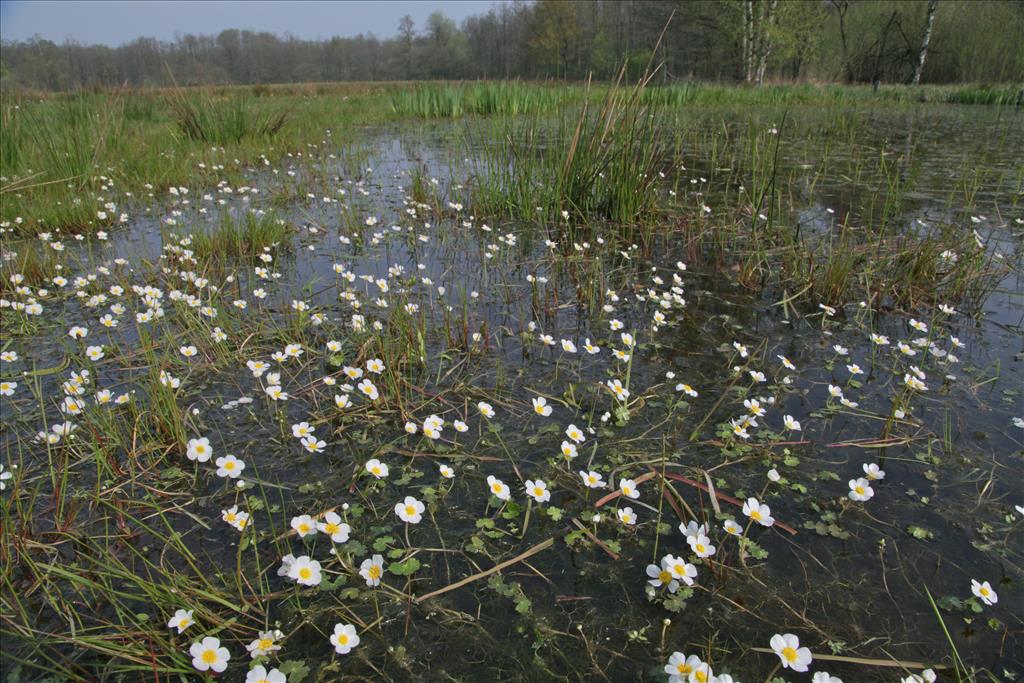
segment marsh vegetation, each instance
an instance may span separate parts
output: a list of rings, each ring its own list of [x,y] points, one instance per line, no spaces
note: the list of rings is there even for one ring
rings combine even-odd
[[[5,100],[0,148],[0,317],[0,484],[0,629],[4,680],[285,680],[376,680],[923,681],[1012,681],[1024,666],[1021,354],[1024,121],[996,88],[972,98],[966,88],[636,86],[622,81],[560,88],[522,83],[296,86],[112,92]]]

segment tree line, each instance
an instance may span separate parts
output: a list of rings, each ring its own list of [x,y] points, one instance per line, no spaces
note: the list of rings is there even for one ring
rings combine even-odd
[[[393,37],[380,38],[371,34],[315,40],[237,29],[225,30],[216,35],[181,35],[171,42],[142,37],[117,47],[33,39],[0,43],[0,83],[5,89],[68,90],[94,86],[145,86],[441,79],[557,79],[610,78],[625,64],[629,77],[639,76],[649,63],[663,65],[656,78],[668,82],[686,80],[759,83],[776,80],[907,83],[1008,82],[1024,80],[1024,0],[535,0],[510,0],[458,24],[437,11],[420,27],[408,16],[402,18]]]

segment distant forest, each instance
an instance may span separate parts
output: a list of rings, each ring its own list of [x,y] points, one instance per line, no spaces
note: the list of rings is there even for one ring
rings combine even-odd
[[[0,85],[7,91],[22,89],[57,91],[99,86],[145,86],[441,79],[557,79],[610,78],[625,64],[633,78],[650,62],[663,65],[658,81],[692,80],[754,83],[797,80],[900,83],[1011,82],[1024,80],[1024,0],[542,0],[498,4],[488,13],[469,17],[459,25],[439,12],[418,26],[407,15],[399,22],[394,37],[382,38],[371,34],[314,41],[270,33],[231,29],[215,35],[180,35],[171,43],[143,37],[118,47],[32,39],[0,45]],[[655,55],[653,51],[666,23],[668,29]]]

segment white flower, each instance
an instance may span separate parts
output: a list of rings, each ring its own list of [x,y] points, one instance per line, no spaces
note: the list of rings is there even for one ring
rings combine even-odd
[[[510,491],[507,485],[492,475],[487,476],[487,483],[489,491],[498,498],[503,501],[509,500],[510,496]]]
[[[625,507],[617,509],[617,514],[620,521],[625,524],[631,526],[636,524],[637,519],[631,507]]]
[[[335,648],[335,652],[339,654],[346,654],[359,644],[360,639],[353,625],[337,623],[334,628],[334,631],[329,640]]]
[[[856,502],[863,502],[868,500],[875,494],[868,480],[864,478],[858,478],[848,482],[850,490],[848,495],[850,499]]]
[[[388,476],[389,470],[388,466],[377,459],[371,459],[365,463],[365,470],[378,479],[386,478]]]
[[[301,585],[308,586],[317,586],[321,581],[321,570],[319,562],[304,555],[296,558],[291,564],[287,576]]]
[[[264,665],[257,665],[247,672],[245,683],[286,683],[286,675],[277,668],[273,668],[268,671]],[[253,652],[253,656],[260,656]]]
[[[870,481],[885,479],[885,471],[880,469],[878,465],[874,463],[865,463],[862,468],[866,475],[866,478]]]
[[[770,641],[771,648],[780,658],[783,668],[789,668],[796,672],[806,672],[813,658],[809,648],[799,646],[799,639],[795,634],[774,634]]]
[[[769,506],[761,503],[755,498],[751,497],[744,504],[742,509],[744,514],[756,522],[764,526],[772,526],[775,519],[771,516]]]
[[[995,605],[998,601],[998,595],[991,587],[990,583],[987,581],[980,583],[976,580],[972,578],[971,583],[972,593],[988,606]]]
[[[342,521],[340,516],[334,512],[328,512],[324,514],[324,520],[316,524],[317,530],[329,536],[333,543],[345,543],[349,538],[351,527]]]
[[[193,610],[176,609],[176,611],[167,624],[168,628],[175,628],[179,634],[184,632],[188,627],[195,623],[193,616]]]
[[[233,455],[230,454],[216,459],[215,463],[218,468],[216,472],[218,476],[234,479],[239,477],[245,468],[245,463],[238,459]]]
[[[189,460],[201,462],[205,463],[210,460],[213,450],[209,443],[209,439],[205,437],[201,438],[189,440],[186,454]]]
[[[425,505],[412,496],[408,496],[401,502],[396,504],[394,509],[396,514],[403,522],[415,524],[420,522],[425,509]]]
[[[844,683],[839,677],[833,676],[826,672],[820,671],[815,673],[812,679],[812,683]]]
[[[527,494],[534,500],[539,503],[546,502],[550,500],[551,495],[546,483],[542,480],[526,480],[524,484]]]
[[[384,569],[383,555],[376,554],[369,558],[365,559],[361,564],[359,573],[361,577],[365,579],[367,586],[374,587],[380,584]]]
[[[205,637],[202,641],[193,643],[190,648],[193,666],[199,671],[213,671],[217,673],[223,672],[227,667],[227,663],[230,658],[230,654],[227,648],[221,647],[219,639],[212,637]]]
[[[542,397],[534,397],[532,401],[534,412],[539,415],[546,417],[551,415],[552,411],[552,407],[547,404],[546,398]]]
[[[566,436],[577,444],[581,443],[585,441],[585,437],[582,431],[573,424],[570,424],[565,431]]]
[[[301,537],[304,537],[315,534],[317,530],[316,524],[310,515],[304,514],[292,518],[290,524],[291,528]]]

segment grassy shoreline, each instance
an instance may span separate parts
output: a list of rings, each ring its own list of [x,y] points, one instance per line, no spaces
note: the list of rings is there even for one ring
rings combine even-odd
[[[607,95],[609,87],[511,82],[507,83],[446,83],[326,84],[138,90],[49,95],[4,95],[0,114],[0,219],[28,236],[47,229],[71,233],[92,232],[116,225],[119,212],[106,206],[174,186],[206,187],[220,180],[236,181],[244,167],[303,151],[313,152],[326,141],[327,130],[336,138],[361,126],[401,121],[480,114],[510,119],[523,115],[540,116],[579,106],[585,98],[596,108]],[[659,112],[685,111],[688,107],[832,105],[867,106],[915,106],[921,103],[956,103],[1010,106],[1017,98],[1017,86],[883,86],[877,93],[869,86],[770,85],[759,89],[730,86],[684,84],[648,87],[640,94],[640,103]]]

